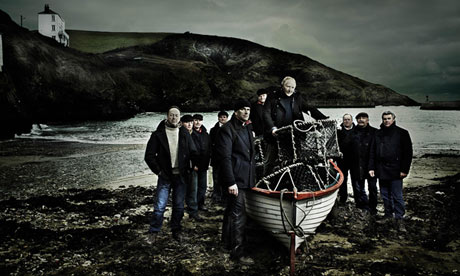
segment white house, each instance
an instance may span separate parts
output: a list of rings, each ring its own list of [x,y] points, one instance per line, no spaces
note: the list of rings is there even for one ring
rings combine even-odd
[[[54,39],[65,46],[69,46],[70,42],[69,39],[69,35],[65,31],[65,22],[59,14],[55,12],[50,9],[48,4],[46,4],[43,12],[38,13],[38,32],[43,35]]]

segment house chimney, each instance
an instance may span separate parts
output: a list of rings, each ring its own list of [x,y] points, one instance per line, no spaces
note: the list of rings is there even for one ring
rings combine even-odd
[[[45,4],[45,12],[49,12],[49,4]]]

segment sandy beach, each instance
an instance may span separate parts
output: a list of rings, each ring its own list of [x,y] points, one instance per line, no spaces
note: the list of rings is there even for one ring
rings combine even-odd
[[[151,246],[143,242],[152,210],[156,180],[143,161],[145,145],[124,145],[79,143],[34,139],[20,139],[0,142],[0,222],[1,226],[0,267],[1,275],[121,275],[286,275],[290,271],[287,251],[254,225],[248,229],[252,257],[257,261],[253,267],[242,266],[229,260],[229,253],[220,242],[220,230],[223,212],[223,206],[209,202],[209,211],[203,213],[206,222],[199,223],[184,217],[184,242],[180,244],[172,240],[168,227],[169,212],[166,213],[166,223],[157,243]],[[406,219],[407,233],[399,233],[392,227],[364,219],[356,209],[352,201],[340,207],[336,216],[324,222],[315,235],[308,238],[307,246],[296,258],[296,270],[299,275],[405,275],[409,274],[430,275],[460,275],[460,202],[460,155],[432,155],[414,157],[411,173],[405,182]],[[380,201],[379,208],[382,213],[383,207]]]

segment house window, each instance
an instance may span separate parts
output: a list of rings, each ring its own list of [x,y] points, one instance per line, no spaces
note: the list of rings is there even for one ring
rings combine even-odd
[[[52,22],[55,22],[55,15],[52,15]]]
[[[55,25],[52,25],[52,31],[55,31]]]

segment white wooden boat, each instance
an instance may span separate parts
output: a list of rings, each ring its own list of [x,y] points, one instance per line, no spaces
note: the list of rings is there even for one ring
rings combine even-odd
[[[330,212],[335,203],[339,187],[343,181],[343,174],[333,162],[330,162],[331,166],[336,173],[335,180],[324,188],[314,192],[297,192],[294,187],[294,191],[285,191],[273,190],[268,187],[262,189],[259,184],[246,194],[246,211],[249,216],[258,223],[261,227],[269,232],[289,249],[291,247],[291,235],[295,233],[294,251],[304,242],[306,237],[314,233],[316,229],[324,220]],[[293,180],[288,166],[283,177],[289,177]]]

